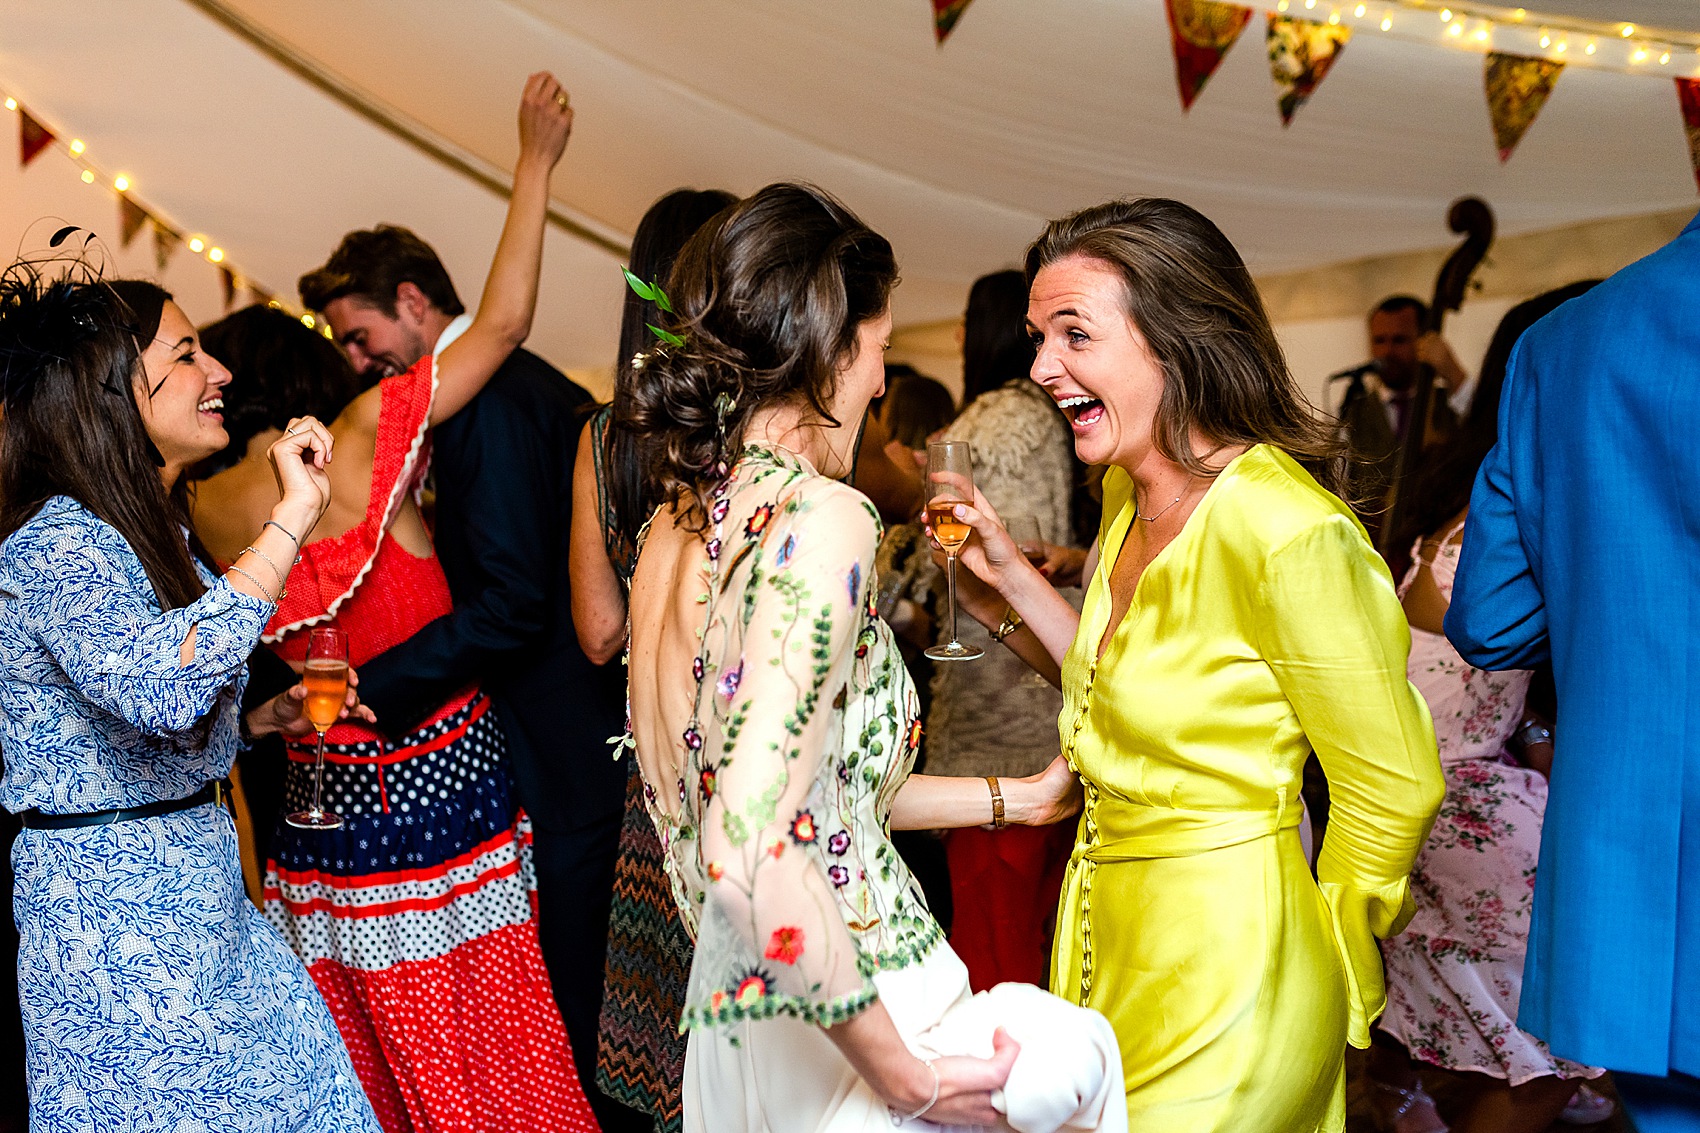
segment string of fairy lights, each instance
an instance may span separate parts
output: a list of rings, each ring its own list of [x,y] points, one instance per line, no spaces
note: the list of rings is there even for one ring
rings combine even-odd
[[[1544,58],[1565,63],[1645,75],[1700,75],[1700,35],[1640,27],[1630,22],[1590,20],[1542,14],[1525,8],[1415,0],[1276,0],[1275,12],[1357,30],[1373,30],[1404,39],[1457,47],[1482,53],[1490,51]]]
[[[311,312],[302,312],[253,283],[252,279],[229,262],[226,250],[204,233],[187,231],[150,206],[142,206],[132,194],[135,181],[127,172],[108,173],[94,162],[83,139],[48,129],[52,144],[80,168],[80,180],[85,184],[105,183],[116,197],[124,197],[145,215],[147,223],[163,230],[205,261],[231,274],[233,290],[244,289],[266,298],[269,306],[296,314],[304,325],[330,337],[330,327],[318,321]],[[16,97],[7,92],[4,96],[5,110],[21,114],[26,113]],[[32,120],[47,129],[33,110],[27,112]]]

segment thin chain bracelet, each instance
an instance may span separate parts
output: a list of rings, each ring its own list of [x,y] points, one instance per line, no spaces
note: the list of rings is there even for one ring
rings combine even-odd
[[[277,605],[278,601],[257,578],[240,566],[232,564],[229,569],[242,575],[260,589],[270,604]]]
[[[287,596],[287,576],[269,556],[255,546],[249,545],[242,553],[252,553],[267,563],[277,577],[280,585],[279,595],[280,599]]]
[[[296,564],[300,562],[300,557],[301,545],[299,539],[280,524],[273,520],[268,519],[262,526],[262,530],[266,527],[275,527],[287,537],[288,537],[295,546],[297,554],[295,560]]]

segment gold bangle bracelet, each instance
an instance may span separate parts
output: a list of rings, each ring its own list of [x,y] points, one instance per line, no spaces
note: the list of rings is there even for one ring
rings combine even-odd
[[[1006,637],[1018,630],[1024,623],[1020,614],[1013,610],[1013,607],[1006,606],[1006,611],[1004,617],[992,635],[994,642],[1002,643]]]

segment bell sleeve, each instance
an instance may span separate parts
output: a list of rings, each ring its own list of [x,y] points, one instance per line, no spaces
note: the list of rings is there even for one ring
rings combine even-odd
[[[0,560],[0,589],[14,603],[19,624],[45,646],[58,666],[91,703],[147,734],[166,735],[188,730],[212,709],[221,693],[239,679],[274,606],[236,591],[221,577],[195,603],[161,613],[150,591],[138,589],[127,566],[134,565],[134,555],[116,532],[96,528],[90,523],[59,522],[28,525],[8,540]],[[192,628],[197,632],[193,656],[187,665],[181,663],[181,649]]]
[[[705,637],[712,645],[698,709],[701,734],[684,736],[687,747],[704,746],[699,783],[688,785],[705,799],[698,839],[708,885],[698,922],[698,936],[684,1019],[686,1028],[787,1014],[824,1027],[843,1022],[875,1000],[871,974],[834,895],[815,822],[825,803],[818,779],[840,738],[836,724],[858,637],[864,624],[880,521],[862,497],[836,484],[815,496],[762,505],[744,526],[727,532],[723,569],[729,573],[728,614]]]
[[[1355,1046],[1368,1047],[1370,1025],[1386,1004],[1382,958],[1376,940],[1400,931],[1416,910],[1409,889],[1409,874],[1442,802],[1445,788],[1433,725],[1425,703],[1406,677],[1411,636],[1388,571],[1351,518],[1337,514],[1309,527],[1268,557],[1261,587],[1260,646],[1327,776],[1331,799],[1330,822],[1317,865],[1317,876],[1348,981],[1348,1040]]]

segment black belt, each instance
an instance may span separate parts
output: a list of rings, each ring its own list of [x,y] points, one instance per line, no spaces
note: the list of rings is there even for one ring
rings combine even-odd
[[[193,808],[213,801],[222,806],[229,798],[230,787],[228,778],[208,782],[199,790],[186,798],[160,801],[129,808],[113,809],[78,814],[56,815],[45,814],[36,809],[24,811],[18,816],[25,828],[55,830],[108,825],[120,822],[159,816]]]

